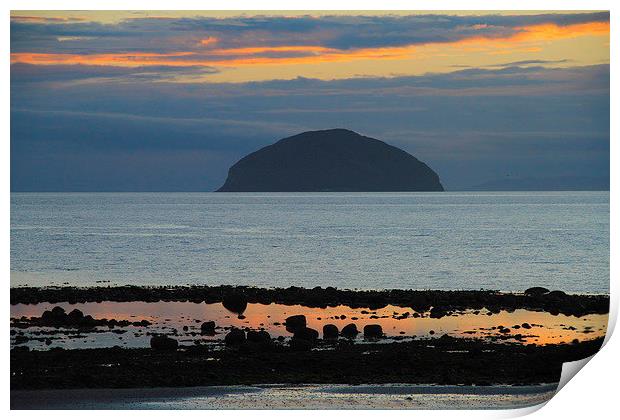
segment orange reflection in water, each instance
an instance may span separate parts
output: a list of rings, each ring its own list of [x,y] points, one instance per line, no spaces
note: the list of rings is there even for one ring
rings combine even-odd
[[[503,311],[489,316],[486,310],[475,312],[471,311],[438,319],[429,318],[427,313],[414,319],[412,309],[388,305],[384,308],[374,311],[367,308],[353,309],[344,305],[324,309],[307,307],[299,305],[264,304],[249,304],[242,320],[219,304],[199,304],[188,302],[109,302],[81,304],[60,304],[67,312],[76,308],[96,318],[137,320],[146,319],[154,323],[155,327],[175,329],[181,334],[184,326],[188,327],[188,334],[199,331],[201,322],[213,319],[219,327],[248,327],[254,329],[264,328],[273,336],[290,336],[283,324],[287,316],[302,314],[306,316],[308,326],[321,332],[324,324],[334,324],[340,329],[350,323],[355,323],[360,331],[368,324],[380,324],[387,336],[428,337],[431,330],[438,336],[445,334],[457,337],[490,338],[500,336],[496,327],[502,326],[510,329],[510,335],[521,334],[523,343],[548,344],[570,342],[575,339],[582,341],[605,335],[608,316],[596,314],[578,317],[531,311],[521,309],[510,312]],[[57,305],[47,304],[33,305],[11,305],[11,317],[40,316],[42,312]],[[532,325],[530,329],[513,327],[524,323]],[[410,316],[403,319],[397,319],[408,311]],[[227,331],[219,330],[218,337]]]

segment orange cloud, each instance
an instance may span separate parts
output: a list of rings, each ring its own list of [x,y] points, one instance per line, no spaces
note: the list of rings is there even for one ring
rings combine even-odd
[[[70,17],[66,18],[58,17],[50,17],[28,16],[16,15],[10,17],[11,21],[20,22],[26,22],[49,23],[56,23],[73,22],[84,21],[85,19],[77,17]]]
[[[207,38],[200,40],[200,44],[204,46],[207,46],[215,44],[220,41],[219,40],[217,37],[207,37]]]
[[[132,67],[155,66],[211,66],[230,67],[256,65],[282,65],[362,60],[374,60],[401,59],[413,56],[418,48],[424,46],[447,47],[457,48],[467,51],[480,51],[492,54],[502,54],[502,50],[536,51],[540,43],[583,36],[600,36],[609,35],[610,22],[591,22],[587,23],[562,26],[554,24],[543,24],[518,28],[516,33],[507,37],[475,36],[452,42],[408,45],[396,47],[366,48],[342,50],[314,45],[301,46],[297,45],[232,48],[224,49],[211,49],[204,52],[140,53],[73,54],[11,53],[11,62],[39,65],[68,65],[72,64]],[[201,45],[214,45],[219,39],[209,37],[201,41]],[[297,53],[297,56],[256,56],[270,53]]]
[[[308,45],[309,46],[277,46],[255,47],[220,49],[210,51],[210,54],[218,56],[225,55],[235,56],[244,55],[249,55],[276,52],[291,52],[314,53],[328,53],[335,52],[338,50],[325,47]]]

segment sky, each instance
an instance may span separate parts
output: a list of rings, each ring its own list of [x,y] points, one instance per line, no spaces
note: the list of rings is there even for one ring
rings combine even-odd
[[[46,11],[12,11],[11,16],[11,191],[211,191],[224,182],[228,168],[244,155],[280,139],[308,130],[346,128],[404,149],[434,168],[447,190],[465,189],[508,179],[530,179],[557,184],[558,180],[587,179],[599,184],[609,178],[609,14],[605,12],[338,12]]]

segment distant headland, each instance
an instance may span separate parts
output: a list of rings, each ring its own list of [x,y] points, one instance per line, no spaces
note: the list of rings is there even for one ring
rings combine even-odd
[[[276,142],[244,157],[230,168],[225,183],[217,192],[322,192],[335,191],[339,192],[372,191],[444,191],[438,175],[428,166],[405,151],[379,140],[367,137],[346,129],[331,129],[327,130],[305,132]]]

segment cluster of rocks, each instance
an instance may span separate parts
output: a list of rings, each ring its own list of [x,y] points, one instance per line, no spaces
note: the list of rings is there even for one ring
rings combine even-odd
[[[287,318],[285,324],[287,331],[293,333],[293,337],[291,341],[291,346],[298,348],[310,348],[319,337],[319,332],[311,328],[307,327],[307,321],[305,315],[295,315]],[[325,324],[323,327],[323,340],[336,340],[341,336],[347,338],[355,338],[360,332],[355,323],[350,323],[343,327],[341,332],[335,324]],[[365,325],[363,332],[366,339],[375,339],[383,337],[383,331],[381,325],[375,324]]]
[[[90,315],[86,315],[78,309],[74,309],[67,314],[65,309],[56,305],[53,309],[44,311],[41,317],[30,317],[32,318],[23,317],[13,322],[13,325],[19,328],[26,328],[34,326],[44,327],[69,328],[89,329],[101,326],[106,326],[110,328],[132,326],[145,327],[151,324],[148,320],[134,321],[110,319],[95,319]]]
[[[224,338],[224,342],[227,347],[248,350],[267,350],[272,349],[275,341],[283,342],[285,338],[281,336],[274,340],[268,332],[262,329],[258,330],[244,329],[233,327],[229,331]],[[301,351],[309,350],[316,346],[320,336],[319,332],[313,328],[308,327],[305,315],[295,315],[287,317],[284,323],[286,330],[294,335],[289,342],[290,350]],[[346,325],[341,332],[335,324],[327,324],[323,326],[323,339],[327,341],[339,340],[338,337],[355,338],[360,332],[354,323]],[[364,326],[364,338],[371,339],[376,339],[384,336],[382,327],[377,324],[373,324]],[[215,326],[214,321],[209,321],[212,331]]]
[[[92,288],[56,287],[41,288],[31,287],[11,288],[10,293],[11,304],[23,303],[28,304],[47,302],[67,302],[71,303],[111,301],[144,301],[148,302],[167,301],[182,301],[214,303],[222,302],[226,308],[241,315],[249,303],[299,305],[324,308],[331,306],[346,305],[353,308],[379,309],[389,305],[411,308],[418,313],[433,312],[433,316],[437,318],[468,309],[488,309],[492,314],[504,310],[511,311],[517,309],[542,310],[553,313],[578,316],[590,314],[604,314],[609,312],[609,295],[569,295],[561,291],[553,291],[540,287],[529,288],[523,293],[502,293],[495,291],[436,291],[396,290],[366,291],[340,290],[333,287],[316,287],[311,289],[296,287],[267,289],[254,287],[216,286],[185,286],[143,287],[133,286],[99,287]]]

